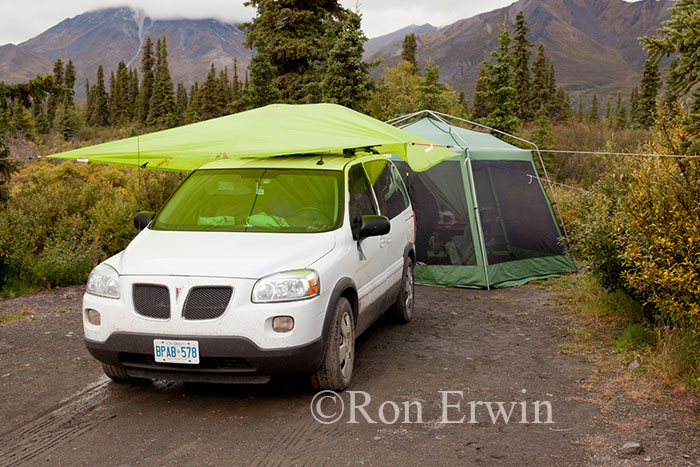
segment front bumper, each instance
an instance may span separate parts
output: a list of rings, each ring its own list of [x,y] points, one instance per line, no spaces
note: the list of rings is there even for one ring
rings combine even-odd
[[[180,335],[166,336],[123,332],[114,333],[104,342],[98,342],[85,339],[85,345],[94,358],[102,362],[124,367],[129,376],[156,379],[209,382],[266,382],[272,374],[311,373],[320,366],[324,353],[324,342],[322,338],[301,346],[277,349],[261,349],[250,340],[242,337],[202,336],[187,337]],[[195,340],[199,342],[200,365],[159,363],[155,362],[153,343],[154,338],[161,339],[186,340]]]

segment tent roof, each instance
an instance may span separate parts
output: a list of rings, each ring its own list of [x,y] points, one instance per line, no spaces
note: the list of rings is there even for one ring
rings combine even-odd
[[[422,171],[456,154],[444,147],[426,153],[424,146],[411,146],[411,142],[426,144],[431,142],[363,114],[335,104],[316,104],[298,105],[274,104],[265,107],[179,127],[55,154],[47,157],[167,170],[192,171],[207,162],[224,157],[266,157],[282,155],[343,153],[344,149],[372,148],[382,154],[394,153],[406,160],[414,171]]]
[[[444,123],[429,116],[426,116],[403,126],[402,124],[401,129],[432,141],[437,144],[462,147],[465,141],[470,155],[476,159],[489,160],[525,160],[529,161],[533,158],[531,151],[518,148],[499,139],[488,133],[475,131]]]

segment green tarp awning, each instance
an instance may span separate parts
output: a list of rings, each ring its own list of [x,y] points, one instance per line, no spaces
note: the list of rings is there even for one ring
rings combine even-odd
[[[426,152],[426,146],[415,146],[410,143],[431,144],[428,140],[414,135],[360,113],[336,104],[316,104],[298,105],[274,104],[265,107],[170,129],[55,154],[47,157],[130,166],[140,166],[152,169],[183,171],[192,171],[207,162],[223,157],[267,157],[281,155],[325,153],[341,153],[347,149],[370,148],[382,154],[396,154],[409,163],[413,170],[422,171],[454,155],[450,149],[435,147]]]

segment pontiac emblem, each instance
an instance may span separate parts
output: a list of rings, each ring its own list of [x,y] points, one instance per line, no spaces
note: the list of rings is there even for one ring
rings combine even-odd
[[[178,300],[180,295],[182,291],[182,287],[177,287],[176,290],[176,301]]]

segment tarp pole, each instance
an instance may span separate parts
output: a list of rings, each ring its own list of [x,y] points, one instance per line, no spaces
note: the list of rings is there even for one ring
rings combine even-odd
[[[490,284],[487,265],[488,265],[484,239],[484,235],[481,222],[477,196],[475,188],[475,183],[472,170],[470,154],[468,148],[465,151],[465,165],[469,179],[471,189],[471,193],[474,209],[474,217],[475,217],[480,247],[487,290],[490,290]]]

